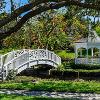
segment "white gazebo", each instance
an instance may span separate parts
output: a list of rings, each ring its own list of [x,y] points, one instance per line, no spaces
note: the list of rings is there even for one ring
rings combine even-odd
[[[79,40],[75,42],[75,64],[100,64],[100,38],[94,30],[91,30],[89,33],[88,37],[86,38],[82,38]]]

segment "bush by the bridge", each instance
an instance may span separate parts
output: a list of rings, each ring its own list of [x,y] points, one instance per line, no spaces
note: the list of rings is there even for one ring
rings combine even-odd
[[[62,58],[62,60],[70,60],[75,58],[75,56],[74,52],[69,52],[65,50],[57,50],[54,52]]]

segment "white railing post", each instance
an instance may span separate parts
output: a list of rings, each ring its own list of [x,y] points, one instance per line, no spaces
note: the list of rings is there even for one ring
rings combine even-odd
[[[28,51],[28,63],[29,61],[28,65],[28,69],[30,66],[30,48]]]
[[[15,58],[15,52],[13,48],[13,60]],[[13,64],[12,63],[13,66],[13,70],[15,70],[15,66],[14,61],[12,62]]]
[[[8,74],[8,66],[5,66],[6,72],[6,78]]]
[[[37,50],[37,58],[36,56],[37,60],[37,65],[39,62],[39,47]]]
[[[48,54],[48,49],[46,47],[46,58],[47,60],[49,55]]]
[[[3,56],[1,54],[1,69],[2,81],[4,80],[4,74],[3,63]]]

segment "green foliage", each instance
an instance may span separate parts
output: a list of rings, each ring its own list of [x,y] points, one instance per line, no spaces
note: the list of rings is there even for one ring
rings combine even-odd
[[[74,59],[75,58],[75,54],[73,53],[68,52],[65,50],[59,50],[61,51],[56,51],[57,55],[58,55],[63,59]]]
[[[8,71],[7,80],[14,80],[16,76],[16,71],[14,70],[10,70]]]
[[[96,65],[88,64],[77,64],[71,63],[70,66],[72,69],[80,69],[91,70],[100,69],[100,65]]]
[[[76,40],[83,36],[86,36],[87,32],[87,23],[86,19],[84,19],[82,18],[84,11],[83,13],[82,9],[75,6],[68,6],[67,11],[65,15],[65,17],[67,25],[66,24],[67,29],[67,33],[71,35],[69,36],[72,36],[72,40],[71,38],[70,42],[73,42],[73,40]]]
[[[57,49],[64,48],[66,47],[66,43],[68,40],[67,36],[64,30],[64,29],[66,25],[66,24],[63,19],[64,19],[63,15],[59,14],[59,15],[55,13],[57,12],[53,10],[51,11],[50,9],[50,11],[42,13],[42,14],[37,17],[35,17],[29,20],[30,21],[26,23],[16,34],[12,34],[12,35],[3,40],[3,47],[8,48],[31,48],[29,47],[38,48],[49,48],[47,49],[51,50]]]
[[[20,48],[26,48],[29,44],[30,46],[29,42],[30,40],[28,34],[26,34],[25,36],[24,31],[20,30],[20,32],[16,34],[12,34],[12,35],[8,37],[3,40],[3,48],[8,48],[6,49],[10,48],[14,49],[18,48],[22,49]]]
[[[81,35],[86,33],[86,24],[84,22],[86,21],[81,22],[81,21],[77,15],[75,11],[76,7],[69,7],[70,11],[68,9],[68,11],[66,10],[70,17],[69,17],[66,19],[64,15],[62,13],[58,13],[58,11],[54,10],[50,10],[41,14],[36,17],[31,18],[18,32],[15,33],[17,34],[12,34],[12,35],[3,40],[3,47],[8,48],[48,48],[49,50],[66,49],[66,48],[71,49],[71,48],[73,49],[72,45],[74,40],[77,40]],[[72,16],[70,16],[70,15],[72,11]],[[73,30],[73,34],[72,34],[71,30],[72,31]],[[73,28],[72,30],[71,28],[72,26]],[[13,22],[12,26],[14,24]],[[79,13],[78,11],[77,13]],[[70,26],[69,24],[70,22]],[[73,16],[74,15],[76,16]]]
[[[89,69],[91,70],[83,69],[66,69],[62,71],[67,72],[82,72],[86,73],[84,72],[88,73],[86,72],[91,73],[99,73],[100,71],[100,69],[95,69],[93,70]],[[50,70],[53,71],[58,71],[56,70]],[[61,71],[63,70],[58,70]]]
[[[96,27],[95,28],[95,29],[99,36],[100,36],[100,25]]]
[[[89,70],[75,69],[64,69],[66,70],[61,71],[63,70],[51,70],[51,73],[50,74],[52,78],[65,79],[63,80],[68,79],[83,79],[88,80],[86,79],[91,80],[97,80],[95,79],[99,80],[100,74],[100,69],[98,70]]]
[[[62,64],[58,66],[57,69],[57,70],[62,71],[66,70],[65,69],[65,66]]]
[[[6,49],[5,48],[0,50],[0,54],[5,54],[12,51],[13,49],[12,48]]]

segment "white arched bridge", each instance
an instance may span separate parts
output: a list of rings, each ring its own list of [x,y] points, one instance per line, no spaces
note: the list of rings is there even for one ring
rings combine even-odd
[[[16,71],[16,75],[17,74],[26,69],[26,68],[30,68],[32,66],[41,64],[45,64],[50,65],[56,67],[59,65],[61,65],[61,58],[55,54],[55,53],[48,50],[40,49],[34,49],[32,50],[28,49],[24,49],[22,50],[18,50],[14,51],[13,49],[13,51],[8,53],[4,55],[1,55],[0,58],[0,77],[2,80],[6,79],[6,78],[8,74],[9,70],[13,70]]]

